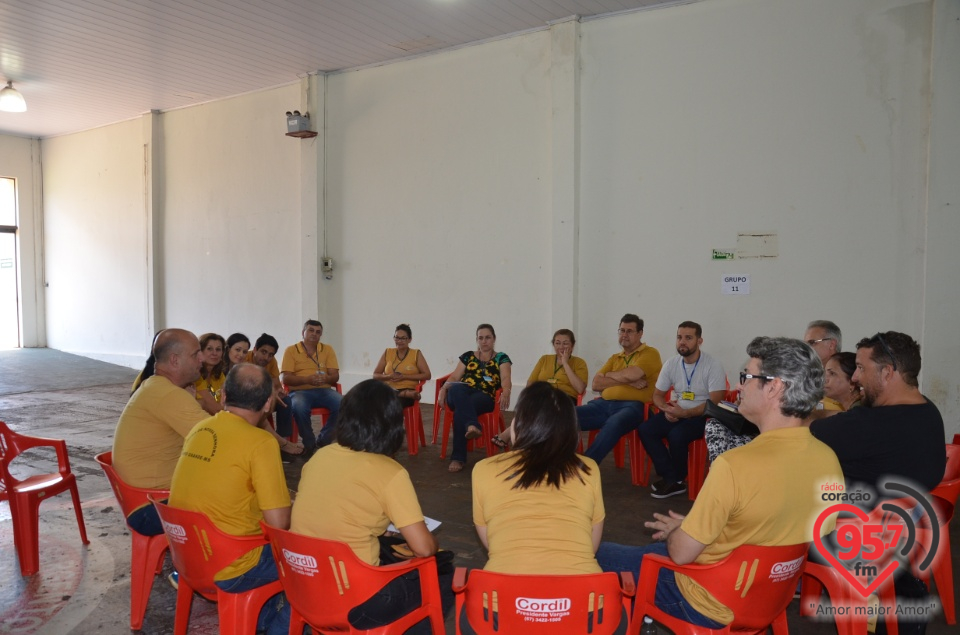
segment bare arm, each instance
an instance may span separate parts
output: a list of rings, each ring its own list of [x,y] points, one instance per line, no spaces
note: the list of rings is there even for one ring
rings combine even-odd
[[[429,367],[421,351],[417,358],[417,362],[418,374],[411,376],[411,378],[420,381],[426,381],[430,380],[432,375]]]
[[[441,388],[438,397],[441,405],[446,405],[446,395],[449,383],[458,381],[463,377],[465,370],[465,365],[459,361],[455,369],[448,377]]]
[[[223,407],[209,390],[202,390],[197,393],[197,395],[200,405],[207,413],[214,415],[221,411]]]
[[[666,541],[669,555],[674,562],[681,565],[692,563],[707,546],[692,538],[685,532],[680,527],[685,516],[671,510],[666,516],[658,513],[654,513],[655,520],[643,523],[647,527],[656,530],[653,536],[655,540]]]
[[[485,549],[489,551],[489,547],[487,533],[487,528],[484,526],[479,526],[475,525],[476,531],[481,542]]]
[[[592,526],[592,546],[595,554],[598,549],[601,541],[604,523],[605,522],[601,521]]]
[[[329,368],[329,366],[326,370],[326,379],[322,382],[328,384],[332,388],[335,384],[339,382],[340,377],[339,368]]]
[[[387,381],[392,377],[384,372],[386,364],[386,352],[385,350],[378,362],[378,363],[373,372],[373,378],[382,381]]]
[[[586,390],[586,383],[576,373],[569,362],[570,356],[569,351],[566,354],[562,356],[562,363],[568,379],[577,394],[583,394]]]
[[[502,364],[499,366],[501,379],[501,391],[502,389],[500,405],[501,410],[505,411],[509,409],[512,387],[511,370],[512,364],[508,362]]]
[[[436,538],[429,532],[424,521],[421,521],[407,526],[398,528],[402,536],[415,555],[419,557],[428,557],[434,555],[438,549]]]
[[[262,510],[265,523],[271,526],[286,530],[290,528],[291,507],[289,506],[279,508]]]
[[[685,409],[675,404],[667,403],[662,409],[668,415],[677,419],[698,417],[704,414],[706,407],[706,402],[689,409]],[[725,394],[724,390],[710,392],[709,400],[715,404],[719,403],[723,398]]]

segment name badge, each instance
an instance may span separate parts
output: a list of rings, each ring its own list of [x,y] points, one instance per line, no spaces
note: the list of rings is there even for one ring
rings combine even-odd
[[[685,391],[681,393],[681,399],[684,400],[691,401],[695,399],[695,393],[691,391]]]
[[[484,375],[483,378],[483,380],[487,383],[493,383],[493,381],[492,377],[488,375]]]
[[[555,378],[549,378],[545,381],[550,384],[555,384],[557,383],[557,379]]]

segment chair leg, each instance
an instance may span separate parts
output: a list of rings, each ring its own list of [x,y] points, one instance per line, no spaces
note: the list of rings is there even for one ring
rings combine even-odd
[[[633,484],[645,487],[649,485],[650,463],[649,457],[646,453],[639,435],[638,431],[634,431],[629,435],[630,447],[631,479]]]
[[[14,532],[14,541],[20,564],[21,574],[27,576],[36,574],[39,569],[39,501],[28,495],[24,496],[11,493],[9,499]]]
[[[443,426],[440,459],[445,459],[447,450],[449,436],[452,425],[453,415],[452,411],[448,408],[444,409]],[[435,429],[437,426],[435,422]]]
[[[74,509],[78,524],[82,542],[84,545],[89,544],[89,540],[88,540],[83,517],[80,499],[75,477],[72,474],[73,481],[70,485],[70,490],[73,501]]]
[[[131,595],[130,626],[131,630],[141,630],[145,613],[156,574],[161,573],[164,557],[164,553],[167,549],[167,541],[165,535],[155,536],[145,536],[130,529],[132,539],[131,562]]]
[[[705,439],[701,437],[690,444],[688,451],[688,497],[690,501],[695,500],[705,481],[707,469],[707,451]]]
[[[189,619],[192,608],[193,592],[181,576],[177,592],[177,599],[175,613],[175,618],[174,635],[187,635]]]
[[[414,414],[411,409],[412,408],[416,407],[416,405],[410,407],[404,408],[404,424],[407,437],[408,455],[414,456],[418,454],[418,437]]]
[[[418,430],[419,442],[421,446],[425,446],[426,442],[423,418],[419,403],[417,403],[415,407],[416,407],[415,416],[415,424]]]
[[[940,548],[940,553],[932,569],[934,581],[940,598],[945,620],[950,625],[956,625],[956,611],[954,595],[954,583],[952,565],[952,558],[949,529],[949,523],[942,526]]]

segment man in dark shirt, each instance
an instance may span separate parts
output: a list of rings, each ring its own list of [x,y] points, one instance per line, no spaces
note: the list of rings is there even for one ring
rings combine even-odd
[[[906,334],[889,331],[862,339],[857,345],[856,370],[852,379],[860,384],[863,406],[811,423],[811,433],[832,448],[840,461],[848,487],[856,483],[870,485],[882,496],[877,484],[885,477],[909,479],[930,491],[943,479],[946,462],[943,420],[936,406],[919,392],[917,377],[922,367],[919,344]]]

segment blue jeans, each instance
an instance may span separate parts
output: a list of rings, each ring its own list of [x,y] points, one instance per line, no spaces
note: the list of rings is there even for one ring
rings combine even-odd
[[[146,536],[156,536],[164,533],[160,519],[155,507],[151,502],[133,511],[126,519],[130,528],[140,534]]]
[[[599,464],[604,458],[616,445],[620,438],[634,430],[643,422],[644,402],[632,401],[612,401],[599,398],[576,408],[577,419],[581,430],[600,430],[594,441],[584,453],[587,457],[591,458]]]
[[[724,626],[701,614],[684,598],[677,585],[674,570],[661,569],[657,579],[654,604],[667,614],[695,625],[713,629]],[[655,554],[669,557],[666,544],[662,542],[653,543],[646,546],[628,546],[612,543],[602,542],[596,554],[597,561],[604,572],[633,572],[639,578],[643,556],[647,554]],[[639,619],[643,616],[635,615],[635,619]]]
[[[251,590],[278,580],[279,576],[270,546],[263,546],[258,563],[250,570],[234,578],[215,582],[218,588],[228,593],[239,593]],[[290,605],[286,600],[285,595],[281,592],[270,598],[261,609],[256,628],[257,632],[265,631],[267,635],[288,635],[291,614]]]
[[[291,420],[295,421],[304,446],[308,450],[312,450],[317,446],[318,442],[313,430],[311,418],[311,410],[315,408],[326,408],[331,413],[320,433],[319,445],[324,446],[332,442],[340,403],[342,396],[332,388],[314,388],[294,391],[281,400],[287,407],[279,406],[276,411],[277,423],[277,433],[283,437],[290,436],[292,429]]]
[[[467,458],[467,441],[465,435],[468,427],[472,426],[483,429],[478,420],[478,415],[492,412],[495,404],[493,398],[481,391],[461,383],[455,383],[450,386],[446,396],[447,406],[453,409],[453,436],[451,456],[451,460],[458,461],[465,463]]]
[[[661,412],[651,417],[639,427],[639,435],[646,451],[650,457],[659,476],[669,482],[680,482],[687,476],[688,456],[688,447],[690,443],[704,435],[706,417],[698,417],[682,419],[675,422],[668,421],[665,414]],[[668,447],[662,442],[667,439]]]

